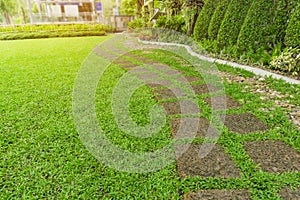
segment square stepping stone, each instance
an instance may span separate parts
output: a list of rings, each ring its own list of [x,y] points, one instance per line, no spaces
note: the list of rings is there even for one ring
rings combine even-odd
[[[133,69],[132,69],[128,72],[131,73],[135,74],[144,73],[151,73],[151,71],[145,68],[138,67]]]
[[[168,76],[173,76],[182,74],[182,72],[178,70],[170,70],[163,73]]]
[[[210,84],[195,84],[197,85],[192,85],[192,87],[194,91],[194,93],[199,95],[204,94],[210,93],[211,92],[215,92],[219,90],[217,87]]]
[[[247,200],[251,199],[251,195],[249,191],[247,190],[201,190],[195,193],[189,193],[184,195],[184,200],[221,200],[219,199],[226,200]]]
[[[237,108],[241,107],[241,104],[232,98],[233,97],[227,96],[213,96],[215,97],[205,98],[204,99],[204,100],[207,104],[211,106],[213,105],[213,108],[211,109],[217,110],[221,110]]]
[[[147,65],[156,70],[164,72],[162,71],[166,71],[172,69],[168,66],[160,63],[156,63],[152,62],[154,63],[146,63]]]
[[[229,131],[238,133],[243,134],[251,133],[256,132],[262,132],[268,130],[268,126],[262,121],[252,114],[250,113],[246,113],[242,114],[234,114],[226,115],[226,118],[224,123],[226,127],[227,127]]]
[[[281,141],[273,141],[267,140],[269,141],[261,141],[247,142],[244,144],[244,148],[255,163],[260,165],[263,171],[271,173],[295,172],[300,172],[300,153],[288,145]]]
[[[161,78],[159,75],[151,72],[151,73],[138,74],[137,77],[141,80],[148,80],[157,79]]]
[[[165,110],[166,114],[169,115],[187,114],[198,114],[202,112],[199,108],[193,101],[187,100],[180,100],[182,101],[170,102],[165,102],[161,103],[161,104]]]
[[[202,145],[195,144],[191,144],[187,150],[182,154],[182,156],[177,159],[177,164],[180,178],[184,178],[188,176],[193,177],[198,176],[206,178],[210,177],[221,178],[236,178],[240,177],[240,170],[236,166],[229,154],[226,153],[221,145],[217,144],[214,145],[212,150],[203,158],[198,155],[207,153],[205,152],[200,152]],[[176,156],[180,155],[180,154],[186,147],[186,145],[176,145]],[[203,149],[205,151],[208,149]]]
[[[145,84],[151,88],[159,88],[168,86],[172,86],[172,83],[167,80],[147,80],[149,81],[145,81]]]
[[[218,138],[219,136],[218,132],[214,129],[213,128],[209,128],[210,124],[209,120],[205,118],[201,117],[202,118],[179,118],[171,119],[171,130],[173,138],[189,138],[198,137],[198,138],[207,136],[210,130],[209,135],[214,138]]]
[[[300,198],[300,188],[295,188],[297,189],[293,190],[289,187],[284,187],[286,188],[281,189],[279,193],[280,197],[284,200],[299,200]]]
[[[161,90],[155,90],[153,91],[156,96],[158,100],[174,98],[181,98],[185,96],[186,96],[186,94],[182,89],[178,88],[165,88]]]
[[[179,76],[181,77],[177,77],[176,79],[179,83],[183,83],[184,85],[184,83],[188,84],[192,82],[201,81],[202,79],[198,77],[194,76]]]

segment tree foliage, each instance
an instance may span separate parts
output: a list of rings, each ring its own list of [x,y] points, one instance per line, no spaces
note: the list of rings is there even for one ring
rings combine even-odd
[[[137,5],[136,0],[122,0],[121,9],[121,13],[127,15],[135,15],[136,13],[137,6],[135,5]]]
[[[11,24],[11,21],[10,16],[16,12],[17,4],[12,0],[0,0],[0,14],[4,17],[7,24]]]

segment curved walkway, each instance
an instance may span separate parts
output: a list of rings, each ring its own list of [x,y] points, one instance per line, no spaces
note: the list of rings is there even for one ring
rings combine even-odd
[[[197,53],[193,51],[191,47],[186,45],[173,43],[152,42],[149,41],[139,40],[139,42],[141,42],[145,44],[157,45],[164,46],[178,46],[186,48],[186,49],[191,55],[199,58],[199,59],[213,63],[228,65],[235,68],[240,68],[251,72],[255,74],[255,75],[264,76],[270,76],[276,79],[281,79],[289,83],[294,84],[300,84],[300,81],[284,76],[280,75],[261,69],[249,66],[236,63],[229,61],[213,58],[206,56],[197,54]]]

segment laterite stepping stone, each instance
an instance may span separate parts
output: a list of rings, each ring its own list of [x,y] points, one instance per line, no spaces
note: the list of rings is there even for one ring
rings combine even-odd
[[[206,118],[200,117],[202,118],[179,118],[171,119],[171,130],[173,138],[180,138],[205,137],[208,133],[208,128],[210,132],[211,131],[213,131],[209,134],[215,137],[215,138],[219,137],[219,135],[216,130],[212,129],[214,128],[209,129],[210,123]]]
[[[205,98],[204,97],[204,101],[211,106],[213,105],[213,108],[211,109],[217,110],[221,110],[237,108],[241,107],[241,104],[232,98],[233,97],[228,96],[213,96],[215,97]]]
[[[198,114],[202,112],[199,108],[193,101],[187,100],[179,100],[181,101],[171,102],[164,102],[160,104],[164,107],[164,108],[167,115],[171,115],[186,114]]]
[[[183,73],[182,72],[178,70],[172,70],[172,69],[163,73],[166,75],[171,76],[179,75]]]
[[[224,123],[226,127],[227,127],[229,131],[238,133],[243,134],[251,133],[256,132],[262,132],[268,130],[268,126],[262,121],[252,114],[250,113],[246,113],[242,114],[234,114],[226,115],[226,119]]]
[[[152,73],[138,74],[137,77],[141,80],[157,79],[161,78],[158,74],[154,73],[150,72]]]
[[[286,188],[281,189],[279,193],[280,197],[284,200],[299,200],[300,198],[300,188],[295,188],[297,189],[293,190],[289,187],[284,187]]]
[[[184,196],[184,200],[221,200],[219,199],[226,200],[247,200],[251,199],[251,195],[249,191],[247,190],[201,190],[195,193],[189,193],[185,195]]]
[[[254,162],[255,163],[260,165],[263,171],[271,173],[297,172],[300,172],[300,153],[288,145],[281,141],[273,141],[267,140],[269,141],[259,141],[247,142],[243,145],[246,151]]]
[[[192,85],[192,87],[194,91],[194,93],[199,95],[208,93],[213,92],[215,92],[219,90],[217,87],[210,84],[199,84],[195,85]]]
[[[157,89],[158,88],[164,87],[166,86],[170,86],[173,84],[171,83],[167,80],[148,80],[150,81],[145,81],[145,83],[148,87]]]
[[[240,177],[240,170],[236,166],[229,154],[225,153],[225,152],[222,146],[218,144],[215,144],[212,150],[203,158],[199,157],[201,147],[202,145],[195,144],[191,144],[189,148],[184,152],[182,156],[177,159],[177,164],[180,178],[184,178],[188,176],[193,177],[198,176],[206,178],[210,177],[221,178],[236,178]],[[179,152],[186,147],[183,145],[176,145],[176,156]]]
[[[171,88],[173,89],[167,88],[165,88],[161,90],[156,90],[152,92],[157,96],[157,98],[158,100],[174,98],[180,98],[186,96],[186,94],[182,89],[178,88]]]

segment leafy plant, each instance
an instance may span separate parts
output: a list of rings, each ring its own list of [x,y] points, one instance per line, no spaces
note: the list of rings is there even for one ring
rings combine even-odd
[[[284,71],[291,72],[295,75],[300,75],[300,49],[298,48],[291,48],[291,47],[286,49],[278,56],[273,58],[271,62],[270,63],[270,68],[272,69]]]

